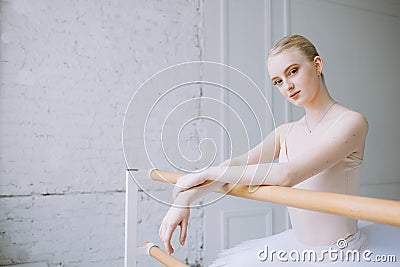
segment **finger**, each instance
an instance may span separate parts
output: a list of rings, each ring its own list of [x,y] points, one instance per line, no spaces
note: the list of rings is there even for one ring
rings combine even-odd
[[[160,240],[162,238],[164,231],[164,224],[161,224],[159,230],[159,234]]]
[[[163,240],[164,242],[165,247],[168,253],[171,254],[175,251],[174,250],[171,244],[171,240],[174,229],[175,231],[176,226],[168,226],[165,232],[165,239]]]
[[[165,232],[166,234],[165,226],[162,226],[162,228],[160,228],[160,239],[163,244],[165,244],[166,238]],[[167,248],[167,246],[164,247]]]
[[[167,253],[169,254],[173,254],[174,252],[174,250],[171,244],[167,242],[164,242],[164,245]]]
[[[185,220],[184,219],[180,225],[181,229],[180,236],[180,244],[183,246],[185,242],[187,236],[187,232],[188,222]]]

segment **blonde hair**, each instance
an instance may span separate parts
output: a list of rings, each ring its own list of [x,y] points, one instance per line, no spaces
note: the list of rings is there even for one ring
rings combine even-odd
[[[275,44],[270,50],[268,54],[268,58],[272,56],[280,53],[285,50],[293,48],[297,49],[310,61],[314,61],[314,57],[319,56],[319,54],[315,46],[308,39],[303,36],[299,35],[289,35],[284,37]],[[324,76],[321,72],[321,76],[324,81]]]

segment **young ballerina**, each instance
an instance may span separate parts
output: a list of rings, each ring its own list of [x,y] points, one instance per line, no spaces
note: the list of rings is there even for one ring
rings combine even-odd
[[[185,175],[178,180],[173,192],[176,206],[170,208],[160,225],[159,235],[168,253],[174,253],[170,241],[173,233],[178,225],[181,229],[179,239],[182,246],[186,238],[191,202],[200,197],[222,186],[226,183],[252,185],[275,185],[346,194],[357,194],[360,182],[361,169],[365,143],[368,130],[368,123],[364,116],[343,106],[335,101],[328,92],[323,75],[323,61],[313,44],[303,36],[293,35],[282,38],[269,52],[267,61],[268,71],[272,82],[286,100],[295,105],[304,108],[305,114],[300,120],[279,126],[257,146],[241,156],[228,160],[217,166],[211,167],[200,173]],[[359,230],[357,220],[341,216],[288,207],[291,223],[293,228],[275,236],[246,242],[232,249],[224,251],[212,266],[243,266],[266,265],[263,261],[256,254],[266,247],[289,250],[314,249],[318,252],[330,248],[336,248],[336,242],[341,239],[346,240],[348,249],[361,250],[366,244],[366,234]],[[279,157],[279,163],[272,162]],[[275,259],[274,266],[280,262]]]

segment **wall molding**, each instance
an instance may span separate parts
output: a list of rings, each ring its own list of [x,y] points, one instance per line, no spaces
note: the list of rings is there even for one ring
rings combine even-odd
[[[290,0],[284,0],[283,5],[283,18],[284,32],[284,36],[290,35],[291,34],[291,30],[290,23],[291,23],[290,16]],[[292,111],[292,107],[291,103],[288,102],[290,101],[285,101],[285,122],[288,123],[292,121],[293,120]]]
[[[323,2],[332,4],[339,5],[349,8],[351,8],[366,12],[373,13],[379,15],[389,16],[390,17],[400,19],[400,2],[395,0],[382,0],[378,1],[370,0],[365,0],[361,1],[355,0],[325,0]],[[321,0],[316,0],[314,1],[322,2]]]
[[[223,233],[222,242],[224,250],[230,248],[229,244],[232,242],[229,238],[231,236],[230,229],[230,224],[233,219],[237,218],[241,218],[262,217],[265,219],[265,236],[269,236],[273,234],[274,223],[273,216],[273,208],[265,208],[261,209],[246,209],[223,211],[222,216],[222,229],[221,233]]]

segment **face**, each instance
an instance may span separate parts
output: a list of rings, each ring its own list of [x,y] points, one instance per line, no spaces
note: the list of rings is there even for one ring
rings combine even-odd
[[[322,59],[318,56],[314,58],[314,61],[310,61],[297,49],[288,49],[269,57],[267,63],[269,74],[274,85],[287,100],[298,106],[303,106],[313,100],[320,88],[321,82],[320,73],[322,73]]]

